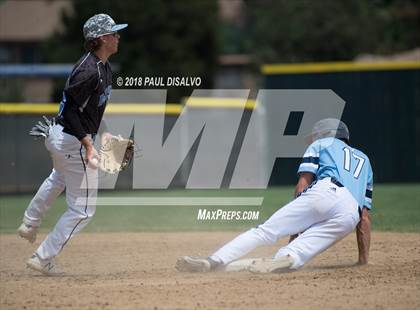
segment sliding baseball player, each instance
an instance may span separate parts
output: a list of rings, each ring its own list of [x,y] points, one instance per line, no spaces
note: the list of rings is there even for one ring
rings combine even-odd
[[[347,126],[341,121],[334,119],[324,119],[315,124],[311,137],[312,142],[307,149],[298,170],[299,179],[296,188],[295,199],[277,211],[264,223],[241,234],[206,258],[186,256],[180,258],[177,262],[176,268],[180,271],[205,272],[224,267],[226,271],[247,270],[258,273],[278,272],[290,269],[294,270],[300,268],[317,255],[324,251],[356,229],[359,254],[359,264],[366,264],[368,260],[370,241],[370,219],[369,212],[372,202],[373,174],[369,159],[363,152],[349,145],[350,136]],[[270,259],[253,259],[237,260],[259,246],[275,244],[277,240],[287,236],[292,236],[289,243],[283,247]]]

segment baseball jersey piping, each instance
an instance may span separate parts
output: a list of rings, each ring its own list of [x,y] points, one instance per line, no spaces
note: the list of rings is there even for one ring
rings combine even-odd
[[[85,176],[86,178],[86,203],[84,211],[85,213],[85,218],[79,220],[72,230],[69,236],[63,244],[60,250],[60,252],[62,251],[65,246],[71,238],[75,230],[80,224],[82,221],[88,219],[87,209],[88,203],[88,197],[89,199],[88,191],[89,187],[87,174],[86,171],[86,165],[85,165],[82,153],[82,149],[83,145],[81,144],[79,152],[83,167]]]
[[[95,88],[95,90],[97,89],[100,83],[101,79],[101,73],[100,71],[99,64],[103,62],[101,60],[96,63],[98,74],[98,82]]]
[[[89,52],[86,56],[81,62],[75,69],[73,72],[77,71],[79,68],[86,60],[91,54],[91,52]]]

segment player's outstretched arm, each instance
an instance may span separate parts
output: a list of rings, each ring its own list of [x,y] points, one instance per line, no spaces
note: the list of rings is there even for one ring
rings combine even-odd
[[[370,245],[371,233],[371,222],[370,215],[368,209],[364,207],[362,210],[361,215],[360,221],[356,228],[356,233],[358,246],[359,256],[358,265],[364,265],[368,263]]]

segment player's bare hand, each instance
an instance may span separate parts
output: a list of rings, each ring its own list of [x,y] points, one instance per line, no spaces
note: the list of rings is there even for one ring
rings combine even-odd
[[[85,161],[89,167],[96,169],[97,168],[99,163],[100,157],[98,153],[94,147],[91,138],[88,136],[86,136],[80,140],[86,151],[85,154]]]
[[[98,166],[100,158],[98,153],[95,148],[92,145],[86,148],[85,160],[88,166],[95,169],[99,167]]]

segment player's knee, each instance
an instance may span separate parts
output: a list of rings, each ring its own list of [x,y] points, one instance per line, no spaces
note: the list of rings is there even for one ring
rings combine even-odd
[[[82,218],[83,216],[83,220],[88,221],[90,221],[94,215],[96,211],[96,207],[94,206],[90,206],[88,207],[82,211],[81,216]]]
[[[254,233],[258,235],[261,240],[267,245],[270,245],[276,243],[278,238],[277,237],[276,235],[262,225],[261,225],[256,228],[253,228]]]
[[[337,224],[337,237],[341,239],[342,238],[346,236],[354,230],[358,222],[356,218],[351,214],[349,214],[341,218]]]
[[[57,179],[53,177],[51,175],[47,178],[48,186],[50,189],[51,190],[61,192],[64,190],[65,186],[65,182],[59,179]]]
[[[86,213],[86,214],[89,219],[93,217],[96,211],[96,206],[91,206],[87,208]]]
[[[88,221],[94,216],[96,209],[96,207],[94,206],[89,206],[84,208],[79,207],[71,208],[70,209],[71,214],[72,212],[72,217],[78,220]]]

